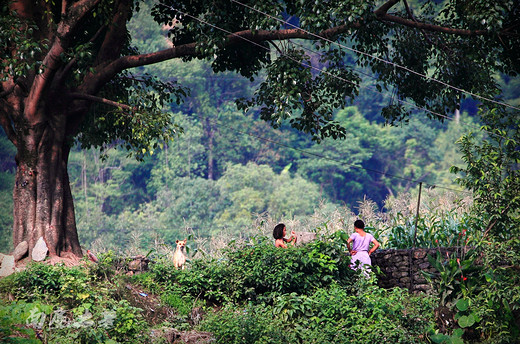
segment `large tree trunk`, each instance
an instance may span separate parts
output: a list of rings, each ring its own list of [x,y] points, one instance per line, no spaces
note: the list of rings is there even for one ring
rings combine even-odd
[[[22,241],[28,241],[30,255],[39,237],[43,237],[48,247],[50,256],[63,256],[66,251],[80,257],[82,253],[77,235],[73,202],[67,169],[68,156],[70,148],[64,138],[64,123],[58,123],[47,116],[41,116],[49,120],[28,128],[25,132],[18,134],[24,137],[19,140],[16,159],[17,167],[13,196],[14,206],[13,243],[15,247]]]

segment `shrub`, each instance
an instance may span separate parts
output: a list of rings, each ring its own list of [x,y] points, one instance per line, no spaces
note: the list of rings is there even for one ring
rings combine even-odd
[[[40,321],[41,317],[36,318],[34,314],[47,314],[51,311],[51,307],[37,303],[13,302],[9,304],[5,304],[0,300],[0,343],[7,343],[34,344],[41,343],[37,338],[34,329],[25,325],[33,321]]]
[[[296,334],[293,329],[289,328],[279,317],[273,317],[271,307],[267,305],[253,305],[243,308],[237,307],[231,304],[228,304],[218,312],[210,315],[204,320],[200,327],[201,330],[212,332],[218,341],[216,342],[234,344],[261,344],[294,343],[298,342]]]
[[[67,267],[61,264],[54,266],[41,263],[33,263],[26,269],[18,273],[8,276],[0,281],[0,293],[9,293],[17,299],[29,301],[42,300],[50,301],[55,299],[72,307],[82,302],[91,295],[90,286],[91,278],[83,268],[79,267]]]
[[[272,306],[262,304],[240,307],[228,305],[219,312],[211,315],[201,324],[201,329],[213,332],[218,342],[235,343],[338,343],[372,342],[416,343],[434,327],[432,307],[434,299],[422,296],[416,297],[399,288],[384,290],[361,277],[356,284],[356,292],[334,283],[326,287],[320,288],[310,295],[300,295],[293,293],[280,295],[275,298]]]
[[[270,302],[278,295],[294,292],[300,294],[310,293],[316,288],[324,287],[335,281],[341,284],[351,284],[351,279],[356,273],[349,268],[350,257],[345,254],[342,245],[338,240],[318,241],[299,247],[291,247],[284,249],[274,247],[271,240],[262,238],[253,245],[242,246],[232,245],[225,251],[223,258],[207,260],[192,260],[190,269],[170,274],[185,291],[196,297],[203,297],[211,301],[220,302],[226,301],[241,302],[249,300]]]
[[[470,300],[469,309],[481,320],[472,327],[477,329],[489,343],[512,343],[520,337],[520,257],[520,237],[514,237],[509,240],[501,240],[497,239],[484,241],[479,248],[482,258],[482,262],[485,269],[483,278],[480,285],[465,296]]]
[[[100,274],[95,273],[103,271],[112,276],[115,272],[108,266],[92,264],[87,267],[82,266],[70,267],[59,265],[54,266],[41,263],[34,263],[24,270],[0,280],[0,292],[5,294],[9,293],[14,299],[37,302],[37,306],[31,306],[32,317],[31,326],[42,330],[47,343],[115,343],[114,340],[127,343],[139,343],[147,341],[141,338],[145,323],[140,309],[133,307],[125,300],[121,300],[118,293],[117,278],[112,281],[100,277],[107,276],[104,272]],[[22,333],[12,326],[3,322],[2,331]],[[27,324],[26,317],[27,310],[23,307],[18,318],[25,320],[20,324]],[[18,301],[13,309],[19,310],[23,303]]]
[[[439,309],[446,308],[446,312],[439,312],[439,323],[448,321],[450,328],[442,329],[444,333],[437,334],[431,338],[437,343],[448,343],[455,340],[462,343],[462,338],[467,340],[480,339],[487,343],[510,343],[520,336],[520,278],[518,272],[520,264],[520,260],[517,253],[520,249],[520,239],[513,238],[509,240],[485,240],[462,256],[451,256],[443,257],[439,252],[436,258],[429,257],[431,265],[436,268],[437,273],[426,275],[439,296]]]

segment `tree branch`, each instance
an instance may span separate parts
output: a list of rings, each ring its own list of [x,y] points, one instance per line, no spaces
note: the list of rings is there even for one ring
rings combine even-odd
[[[62,21],[67,23],[69,25],[74,24],[78,25],[82,18],[94,8],[101,0],[80,0],[69,7],[69,9],[66,13]]]
[[[0,110],[0,124],[4,130],[9,140],[16,146],[17,146],[18,142],[17,144],[16,134],[11,124],[11,121],[7,114],[2,110],[1,112]]]
[[[432,40],[428,34],[424,29],[420,29],[421,34],[424,36],[428,43],[434,46],[437,46],[441,52],[444,52],[447,56],[447,57],[451,58],[449,49],[446,45],[441,42],[438,44]],[[410,19],[414,21],[415,23],[419,22],[417,20],[413,14],[411,9],[408,4],[407,0],[403,0],[405,7],[407,13]],[[437,38],[437,42],[439,40],[437,36],[433,36]]]
[[[474,36],[487,34],[490,32],[486,30],[474,30],[458,29],[440,26],[441,25],[429,24],[420,22],[403,18],[388,14],[387,11],[401,0],[389,0],[376,10],[374,12],[378,20],[386,22],[391,22],[406,26],[413,28],[425,30],[435,32],[440,32],[448,34],[464,36]]]
[[[95,65],[102,64],[106,61],[112,61],[120,56],[120,50],[122,45],[119,42],[125,41],[126,29],[126,23],[129,17],[130,5],[129,0],[118,0],[113,10],[114,12],[111,22],[108,27],[108,30],[104,37],[103,42],[96,58]]]
[[[66,95],[72,97],[70,98],[81,99],[91,101],[104,104],[123,109],[131,111],[135,110],[131,106],[117,102],[104,98],[91,95],[87,94],[72,92],[73,93],[69,93]]]
[[[54,41],[42,62],[43,67],[43,72],[35,77],[33,84],[26,102],[27,106],[25,112],[27,119],[32,123],[37,116],[38,109],[40,105],[40,100],[51,82],[59,66],[62,64],[60,56],[68,48],[70,39],[76,26],[81,24],[81,19],[95,7],[101,0],[80,0],[72,5],[58,24],[57,30],[57,34],[54,38]]]
[[[494,219],[496,220],[491,221],[488,225],[483,235],[483,238],[486,238],[490,231],[498,221],[498,219]],[[510,204],[508,204],[502,211],[500,214],[502,216],[504,216],[506,214],[510,207]]]
[[[17,137],[13,127],[12,126],[12,120],[8,113],[12,113],[12,108],[8,107],[6,102],[1,99],[2,98],[12,93],[16,85],[15,83],[10,83],[4,91],[0,93],[0,120],[0,124],[4,130],[9,140],[16,146],[17,144]]]
[[[67,5],[67,1],[66,0],[62,0],[61,15],[62,17],[65,16],[66,12]]]
[[[15,84],[13,83],[2,92],[0,92],[0,98],[3,98],[7,96],[13,92],[15,87]]]
[[[72,68],[77,62],[77,57],[73,57],[69,62],[62,71],[60,71],[57,75],[56,79],[55,84],[59,85],[63,83],[63,79],[69,74]],[[88,42],[90,43],[94,42],[94,40],[98,38],[101,33],[106,27],[106,25],[102,25],[93,36],[93,37],[90,38]]]
[[[86,93],[95,93],[113,77],[122,71],[128,69],[157,63],[166,61],[172,59],[186,57],[190,56],[194,57],[198,55],[195,49],[197,43],[186,44],[151,53],[131,56],[124,56],[101,68],[96,72],[91,84],[82,91]],[[296,38],[312,40],[318,39],[316,35],[309,34],[299,29],[286,29],[284,30],[262,30],[256,31],[246,30],[227,35],[227,39],[220,46],[221,48],[243,43],[250,42],[258,43],[268,41],[286,40]],[[349,26],[343,25],[323,31],[320,35],[325,35],[329,37],[339,34],[348,30]]]

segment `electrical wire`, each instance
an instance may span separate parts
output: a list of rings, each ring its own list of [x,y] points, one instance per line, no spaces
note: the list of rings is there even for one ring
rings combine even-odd
[[[414,183],[422,183],[421,181],[395,175],[351,164],[346,163],[326,156],[290,146],[274,140],[262,137],[258,135],[246,132],[220,124],[223,126],[238,133],[251,136],[263,141],[268,142],[297,151],[304,154],[319,157],[319,158],[331,161],[347,166],[386,176],[395,179],[399,179]],[[180,10],[171,7],[169,8],[183,15],[222,31],[228,34],[233,35],[246,41],[263,49],[269,50],[269,49],[253,41],[210,23],[202,19],[198,18]],[[350,83],[354,83],[350,81],[332,74],[326,71],[322,70],[290,57],[291,56],[285,56],[288,58],[304,66],[329,75],[338,79]],[[469,191],[459,190],[444,186],[435,184],[423,183],[426,185],[432,187],[440,188],[459,193],[472,194]],[[398,99],[398,101],[404,102],[417,108],[445,118],[451,119],[451,118],[417,106],[415,105]],[[196,115],[194,116],[201,118],[200,116]]]
[[[333,74],[323,69],[318,68],[296,59],[292,57],[285,54],[281,53],[281,55],[305,67],[327,75],[347,83],[364,88],[370,89],[385,96],[385,95],[373,87],[358,85],[351,81],[341,77]],[[243,40],[261,48],[265,50],[270,51],[270,49],[264,46],[230,31],[210,23],[202,19],[198,18],[180,10],[171,7],[169,8],[185,16],[193,19],[207,25],[231,35],[235,36]],[[400,99],[395,99],[399,102],[429,113],[438,117],[443,118],[450,120],[453,120],[453,118],[422,107],[416,105],[410,102]]]
[[[482,96],[476,94],[457,87],[436,79],[415,71],[409,68],[362,51],[352,48],[331,40],[325,37],[313,33],[299,27],[284,20],[271,15],[248,5],[244,4],[237,0],[230,0],[230,1],[254,11],[255,11],[265,16],[292,27],[312,36],[356,53],[370,57],[386,64],[388,64],[426,79],[440,84],[444,86],[479,99],[483,100],[507,107],[517,110],[520,110],[520,108],[514,106],[503,102],[498,101]]]
[[[170,6],[169,8],[185,16],[193,19],[207,25],[248,42],[265,50],[270,51],[270,49],[262,45],[223,28],[219,27],[204,20],[196,17],[190,14],[174,8]],[[328,72],[328,71],[315,67],[304,62],[298,60],[280,52],[281,55],[303,66],[316,71],[320,73],[323,73],[342,81],[348,83],[358,86],[357,84],[351,81]],[[417,109],[422,110],[438,117],[443,118],[449,120],[456,120],[453,118],[419,106],[401,99],[396,99],[397,102],[408,105]],[[386,97],[389,95],[384,94],[375,88],[375,87],[358,85],[360,88],[364,88],[369,89]],[[489,131],[479,128],[482,131],[484,131],[491,135],[502,137],[502,135]],[[461,124],[468,125],[470,124],[462,123]]]

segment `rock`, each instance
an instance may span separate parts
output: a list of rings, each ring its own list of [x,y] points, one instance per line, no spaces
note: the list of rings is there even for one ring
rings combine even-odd
[[[3,258],[2,263],[0,269],[0,277],[5,277],[15,272],[15,261],[14,256],[10,255],[5,255]]]
[[[419,264],[419,268],[422,270],[424,270],[430,267],[431,265],[427,262]]]
[[[0,266],[2,262],[2,261],[5,256],[4,254],[0,253]]]
[[[129,261],[128,268],[130,270],[137,271],[141,270],[141,260],[140,260],[137,259],[130,262]]]
[[[400,279],[399,278],[399,282],[403,284],[404,285],[408,285],[410,283],[411,279],[408,277],[404,277]]]
[[[413,252],[413,257],[416,259],[421,259],[427,256],[425,255],[427,254],[425,250],[418,249]]]
[[[35,261],[42,261],[46,258],[48,250],[48,248],[43,238],[44,237],[40,237],[37,242],[32,251],[32,260]]]
[[[148,267],[149,259],[148,259],[141,255],[137,255],[139,256],[133,257],[133,260],[128,263],[128,269],[132,271],[147,271]]]
[[[23,241],[18,244],[13,252],[13,257],[14,255],[15,262],[20,260],[21,259],[27,254],[29,245],[27,241]]]

